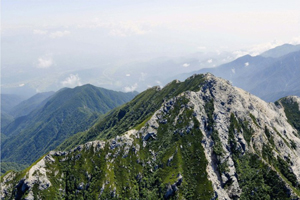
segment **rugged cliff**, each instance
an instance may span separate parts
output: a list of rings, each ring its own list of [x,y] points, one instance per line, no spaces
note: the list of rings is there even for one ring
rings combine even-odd
[[[300,195],[299,183],[300,179],[300,138],[295,117],[300,111],[300,97],[288,97],[275,103],[267,103],[243,90],[232,86],[228,81],[207,74],[192,76],[183,83],[173,82],[165,87],[169,91],[181,88],[183,84],[188,85],[180,94],[172,95],[167,94],[158,108],[139,124],[124,130],[123,134],[113,135],[107,139],[90,141],[80,145],[68,151],[52,151],[43,157],[26,170],[20,173],[10,172],[4,175],[1,179],[2,199],[152,199],[156,198],[175,199],[298,199]],[[89,132],[79,134],[76,141],[85,141]],[[140,94],[134,101],[135,105],[139,105],[139,97],[146,94]],[[155,88],[154,96],[162,92],[160,88]],[[107,130],[103,129],[97,133],[100,135]],[[111,127],[117,128],[118,123],[114,123]],[[98,130],[96,125],[90,129]]]

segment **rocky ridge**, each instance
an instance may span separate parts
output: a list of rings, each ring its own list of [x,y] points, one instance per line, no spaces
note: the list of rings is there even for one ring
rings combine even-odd
[[[234,87],[232,87],[228,81],[208,75],[207,90],[203,90],[197,93],[192,92],[190,96],[191,102],[195,105],[204,105],[203,96],[214,99],[214,125],[220,137],[223,150],[225,153],[221,159],[225,159],[228,163],[229,171],[224,174],[221,174],[221,182],[213,169],[214,163],[212,159],[211,159],[213,143],[210,136],[209,131],[206,130],[204,125],[201,126],[202,131],[207,133],[204,135],[205,139],[204,146],[206,157],[211,165],[208,165],[208,172],[211,178],[215,190],[221,198],[229,199],[229,197],[240,196],[241,192],[236,176],[236,170],[231,155],[232,154],[228,149],[227,138],[228,140],[228,128],[230,125],[230,114],[234,113],[235,117],[241,119],[245,119],[250,122],[250,125],[254,132],[249,144],[246,142],[242,132],[236,132],[235,134],[237,140],[241,146],[243,152],[248,151],[255,153],[262,152],[263,144],[268,144],[269,142],[264,129],[266,127],[271,130],[276,150],[273,152],[278,156],[284,158],[288,157],[293,164],[292,168],[299,181],[300,177],[300,161],[299,157],[300,153],[300,138],[294,135],[296,131],[287,121],[283,108],[279,108],[273,103],[267,103],[255,96],[241,89]],[[228,177],[234,181],[231,186],[225,191],[221,184],[226,182]],[[296,149],[292,149],[287,141],[294,141],[297,145]],[[203,118],[206,114],[196,110],[197,116],[199,116],[198,120],[201,121],[200,116]],[[300,97],[290,97],[294,101],[298,102],[300,107]],[[255,121],[252,120],[250,114],[255,117]]]
[[[119,198],[127,195],[132,198],[155,194],[166,199],[170,198],[185,199],[191,193],[204,199],[238,199],[247,194],[241,179],[240,171],[244,169],[238,164],[245,157],[250,154],[257,157],[268,170],[272,171],[279,180],[288,198],[296,200],[299,195],[298,185],[300,178],[300,140],[296,130],[288,123],[283,106],[267,103],[243,90],[232,86],[228,81],[206,74],[204,83],[198,91],[187,91],[165,101],[160,108],[139,128],[134,128],[113,139],[92,141],[66,152],[62,151],[52,151],[26,171],[19,173],[11,172],[2,177],[1,183],[2,199],[8,199],[12,197],[24,197],[28,199],[58,196],[67,196],[69,191],[75,191],[75,195],[88,195],[83,192],[93,188],[93,181],[97,181],[101,187],[97,194],[97,198]],[[153,192],[141,196],[132,192],[136,186],[139,186],[138,192],[143,193],[142,187],[147,188]],[[159,182],[158,191],[152,186],[142,184],[153,177],[157,178],[152,184]],[[71,190],[68,184],[71,172],[74,173],[76,186]],[[277,159],[279,163],[288,163],[288,175],[281,171],[280,164],[276,164]],[[185,187],[193,183],[200,192],[191,191]],[[290,97],[293,102],[300,102],[300,97]],[[118,176],[127,176],[128,181],[120,180]],[[192,162],[193,165],[188,165],[180,160]],[[290,181],[293,177],[297,178],[295,184]],[[55,188],[58,192],[54,195],[51,188]],[[70,164],[75,166],[73,170],[68,168]],[[204,181],[196,182],[201,177]],[[255,188],[250,195],[255,195]],[[233,121],[240,122],[234,126]],[[287,176],[292,177],[287,182]],[[265,151],[270,153],[266,156]],[[191,79],[197,77],[192,75]],[[196,177],[194,180],[191,175]],[[172,141],[169,145],[168,141]]]

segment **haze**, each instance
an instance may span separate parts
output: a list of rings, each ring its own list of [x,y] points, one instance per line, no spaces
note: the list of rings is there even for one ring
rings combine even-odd
[[[30,0],[20,1],[1,1],[1,16],[2,20],[1,31],[1,85],[2,93],[17,93],[30,95],[35,93],[59,89],[63,87],[73,87],[84,84],[89,83],[99,86],[122,91],[141,91],[154,85],[163,85],[165,79],[205,67],[213,67],[232,60],[244,54],[256,55],[266,50],[285,43],[296,44],[300,43],[300,1],[250,1],[246,2],[236,1],[136,1],[132,0],[94,1],[80,1],[68,0],[62,1]],[[197,65],[190,65],[191,61],[199,61]]]

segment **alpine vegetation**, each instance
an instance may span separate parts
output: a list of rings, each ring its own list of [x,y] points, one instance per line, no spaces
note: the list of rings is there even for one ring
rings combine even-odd
[[[241,89],[234,87],[227,81],[209,74],[192,75],[183,82],[173,81],[163,88],[157,87],[151,88],[138,95],[131,101],[109,112],[87,131],[78,133],[68,138],[54,151],[50,151],[25,170],[20,172],[10,171],[1,177],[1,191],[2,199],[209,199],[298,199],[300,195],[300,136],[299,129],[300,97],[288,97],[280,100],[275,103],[268,103]]]

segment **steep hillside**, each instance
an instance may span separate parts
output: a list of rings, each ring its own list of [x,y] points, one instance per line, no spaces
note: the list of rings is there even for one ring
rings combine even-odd
[[[260,55],[264,57],[269,57],[278,58],[286,55],[293,52],[300,51],[300,45],[283,44],[283,45],[276,47],[265,52]]]
[[[27,115],[31,112],[37,108],[42,106],[46,103],[48,98],[52,96],[55,92],[45,92],[43,93],[39,93],[33,96],[28,99],[21,102],[15,106],[11,109],[10,108],[9,114],[15,117],[15,118]]]
[[[92,128],[85,132],[79,133],[69,138],[62,143],[58,148],[60,150],[70,149],[76,145],[85,143],[92,140],[101,139],[105,139],[114,137],[123,133],[126,131],[138,126],[150,117],[151,117],[156,110],[158,110],[163,102],[188,90],[196,91],[200,89],[204,81],[203,75],[197,75],[196,78],[190,78],[183,82],[175,80],[170,83],[163,88],[157,87],[153,87],[138,95],[131,101],[127,103],[122,106],[115,109],[110,112],[105,116],[96,124]]]
[[[289,123],[298,131],[298,135],[300,136],[300,98],[296,96],[287,96],[289,97],[285,97],[275,102],[276,105],[279,105],[283,107],[287,118]]]
[[[14,121],[14,119],[21,116],[25,116],[38,107],[43,105],[44,101],[49,97],[55,93],[53,92],[47,92],[43,93],[39,93],[28,99],[24,100],[24,98],[17,95],[6,94],[2,94],[1,97],[1,132],[5,126]]]
[[[24,97],[18,95],[12,94],[1,94],[1,112],[9,112],[11,108],[12,108],[24,100]]]
[[[20,96],[12,94],[1,94],[1,129],[1,131],[3,127],[10,123],[14,120],[14,117],[10,114],[9,113],[12,108],[24,100],[24,98]]]
[[[258,73],[254,74],[248,78],[248,86],[244,88],[250,92],[263,98],[267,101],[275,101],[283,96],[275,96],[276,99],[270,99],[268,95],[272,96],[272,94],[281,92],[285,92],[289,91],[289,95],[296,95],[295,93],[299,89],[300,81],[299,76],[300,78],[300,51],[294,52],[282,57],[278,58],[275,62],[270,65],[266,66]]]
[[[264,95],[260,98],[267,99],[270,101],[273,101],[274,99],[278,99],[283,97],[292,96],[290,95],[295,96],[296,96],[300,97],[300,87],[298,90],[298,86],[295,90],[285,91],[277,92],[266,95]]]
[[[154,88],[145,91],[123,106],[112,111],[88,131],[77,134],[71,139],[67,141],[60,147],[70,149],[66,151],[52,151],[39,159],[27,169],[19,173],[9,172],[1,178],[2,199],[20,198],[35,199],[142,199],[295,199],[300,197],[299,183],[300,179],[300,140],[296,130],[290,123],[287,112],[296,113],[300,110],[289,109],[281,103],[267,103],[243,90],[233,87],[228,81],[206,74],[191,77],[184,82],[174,81],[162,89]],[[293,102],[297,102],[299,108],[300,97],[293,97]]]
[[[210,73],[230,81],[233,85],[241,88],[259,97],[268,102],[273,102],[285,96],[299,95],[300,75],[300,45],[294,45],[286,44],[269,50],[257,56],[245,55],[231,62],[212,68],[204,68],[197,71],[185,74],[181,74],[174,77],[182,80],[194,73]]]
[[[1,131],[3,126],[4,127],[10,123],[14,120],[14,117],[5,112],[1,111]]]
[[[231,62],[223,64],[219,66],[211,68],[204,68],[197,71],[179,75],[178,78],[183,81],[186,77],[191,75],[194,73],[211,73],[215,75],[216,76],[221,77],[227,80],[229,80],[235,84],[235,79],[238,79],[238,77],[247,75],[248,76],[256,73],[263,69],[265,66],[269,65],[274,62],[275,58],[268,58],[260,56],[256,56],[247,55],[240,57]]]
[[[8,137],[2,144],[2,149],[1,154],[2,158],[2,162],[16,162],[20,164],[27,164],[31,163],[45,153],[52,149],[53,149],[70,136],[78,132],[84,131],[90,127],[97,120],[99,116],[120,105],[132,99],[135,95],[135,93],[125,93],[108,90],[90,85],[85,85],[72,89],[66,88],[61,90],[56,93],[41,107],[34,110],[28,115],[17,118],[11,123],[3,129],[3,133]]]

